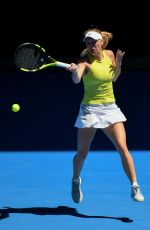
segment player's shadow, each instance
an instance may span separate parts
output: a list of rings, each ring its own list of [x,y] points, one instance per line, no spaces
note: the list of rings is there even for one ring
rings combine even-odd
[[[131,222],[133,222],[133,220],[132,220],[127,217],[117,217],[105,216],[91,215],[87,215],[79,213],[78,212],[75,208],[73,208],[65,206],[59,206],[54,208],[44,207],[40,207],[22,208],[17,208],[5,207],[4,209],[0,209],[0,219],[8,218],[10,213],[23,213],[27,214],[28,213],[38,215],[68,215],[76,217],[85,218],[99,218],[112,219],[117,220],[128,223]]]

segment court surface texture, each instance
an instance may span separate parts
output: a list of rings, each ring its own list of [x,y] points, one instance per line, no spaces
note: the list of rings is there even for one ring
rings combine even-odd
[[[54,230],[66,229],[74,230],[78,229],[95,230],[108,230],[112,229],[119,230],[150,230],[150,151],[131,151],[134,161],[139,184],[145,198],[145,202],[136,202],[131,199],[131,191],[130,184],[122,168],[121,161],[119,155],[116,151],[90,151],[85,163],[81,176],[82,178],[82,189],[84,196],[83,201],[79,204],[74,203],[71,197],[72,160],[76,151],[32,152],[17,152],[0,152],[0,230]]]

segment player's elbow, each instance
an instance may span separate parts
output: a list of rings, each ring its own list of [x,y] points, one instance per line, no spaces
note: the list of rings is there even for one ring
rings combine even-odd
[[[79,79],[73,79],[72,77],[72,79],[74,83],[75,84],[79,84],[81,80]]]
[[[115,82],[117,80],[121,73],[121,71],[120,71],[116,72],[116,73],[113,78],[112,81]]]
[[[80,79],[77,75],[73,74],[72,75],[72,79],[75,84],[76,84],[80,83],[81,79],[81,77]]]
[[[111,81],[116,82],[117,78],[113,78],[113,80]]]

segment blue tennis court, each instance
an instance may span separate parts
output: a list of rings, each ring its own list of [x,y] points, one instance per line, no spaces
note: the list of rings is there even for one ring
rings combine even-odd
[[[112,229],[119,230],[129,229],[138,230],[150,230],[150,224],[149,214],[150,208],[150,185],[149,181],[150,175],[150,151],[131,151],[135,163],[138,179],[145,197],[145,201],[140,203],[133,201],[130,196],[130,185],[123,171],[119,156],[116,151],[91,151],[85,163],[82,173],[82,188],[84,195],[83,203],[76,204],[72,201],[71,194],[72,160],[75,152],[71,151],[63,152],[37,152],[17,152],[1,152],[0,155],[0,210],[1,215],[0,220],[0,229],[5,230],[27,230],[71,229],[82,229],[93,230],[103,229],[108,230]]]

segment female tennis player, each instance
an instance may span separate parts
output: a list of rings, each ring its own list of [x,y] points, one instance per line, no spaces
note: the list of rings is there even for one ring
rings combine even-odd
[[[126,141],[126,133],[123,122],[125,122],[126,118],[116,103],[113,88],[113,84],[118,78],[121,73],[121,67],[123,56],[126,53],[118,49],[115,55],[111,50],[106,49],[108,43],[113,37],[112,33],[111,33],[94,28],[85,31],[83,41],[86,47],[81,54],[77,64],[71,63],[69,69],[72,73],[72,79],[75,84],[79,84],[82,78],[84,85],[84,95],[80,105],[79,113],[74,126],[78,128],[77,145],[77,152],[73,159],[72,195],[73,200],[77,203],[81,202],[83,198],[83,194],[81,190],[81,178],[80,174],[89,151],[91,143],[98,129],[101,129],[112,142],[120,155],[123,168],[131,184],[131,197],[136,201],[144,202],[144,196],[142,195],[140,187],[137,181],[137,179],[133,159],[128,149]]]

